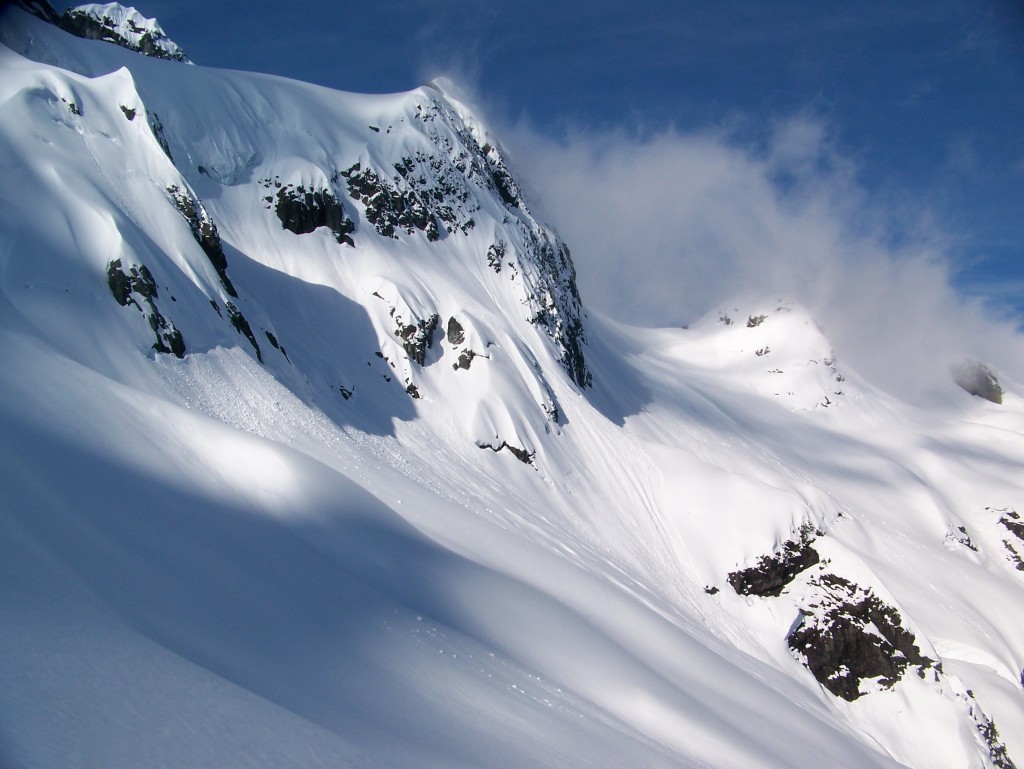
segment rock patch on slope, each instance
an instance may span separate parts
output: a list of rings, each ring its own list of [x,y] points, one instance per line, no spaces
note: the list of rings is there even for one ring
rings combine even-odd
[[[1003,543],[1009,558],[1017,570],[1024,571],[1024,532],[1024,521],[1016,511],[1009,508],[995,511],[1000,514],[998,522],[1013,536],[1009,539],[1004,539]],[[1016,546],[1012,540],[1014,536],[1017,540]]]
[[[355,245],[351,235],[356,225],[346,215],[343,205],[336,195],[328,189],[307,187],[300,185],[286,184],[282,185],[279,180],[272,181],[269,177],[259,182],[268,190],[273,184],[277,190],[276,197],[269,195],[263,198],[268,208],[272,206],[284,229],[296,234],[309,234],[321,227],[325,227],[333,233],[339,244]]]
[[[196,241],[200,246],[216,271],[225,290],[230,296],[237,298],[238,294],[227,274],[228,263],[216,225],[199,199],[189,191],[181,188],[177,185],[170,185],[166,188],[174,205],[187,222]]]
[[[396,325],[395,335],[401,339],[403,348],[411,360],[422,366],[426,364],[426,351],[433,346],[433,337],[440,319],[438,315],[434,314],[425,319],[417,319],[411,323],[406,323],[392,309],[392,315],[395,319]]]
[[[801,612],[803,618],[787,637],[789,647],[811,672],[819,683],[836,696],[851,702],[867,692],[862,688],[863,681],[874,680],[882,687],[891,688],[913,667],[923,679],[928,668],[939,669],[935,661],[923,655],[917,645],[915,636],[903,626],[899,612],[868,589],[863,588],[849,580],[832,574],[825,574],[811,581],[816,595]]]
[[[400,231],[411,234],[418,230],[424,232],[429,241],[438,241],[440,236],[435,216],[412,190],[402,189],[374,170],[357,163],[338,174],[346,180],[350,197],[363,205],[366,219],[380,235],[397,239]]]
[[[988,367],[980,363],[966,362],[953,367],[951,373],[956,384],[970,394],[984,399],[996,404],[1002,404],[1004,392],[995,376]]]
[[[262,353],[249,323],[242,313],[232,302],[228,301],[226,304],[231,325],[238,333],[242,335],[249,341],[255,352],[257,358],[260,363],[263,363]]]
[[[534,465],[535,452],[531,452],[523,448],[517,447],[509,444],[504,440],[496,445],[489,443],[477,443],[478,447],[482,449],[489,449],[496,453],[505,450],[509,451],[516,459],[525,464],[532,466]]]
[[[820,562],[819,554],[812,546],[815,535],[820,536],[824,533],[808,524],[801,528],[799,539],[785,541],[777,553],[761,557],[755,566],[732,572],[727,577],[727,581],[739,595],[755,595],[765,597],[779,596],[784,588],[801,572]]]
[[[148,268],[144,265],[132,266],[125,270],[119,258],[108,263],[106,272],[108,285],[116,301],[123,307],[134,306],[145,315],[149,325],[157,338],[151,347],[158,352],[173,355],[183,359],[186,348],[181,332],[160,312],[156,301],[159,297],[157,284]],[[143,308],[144,303],[150,312]]]

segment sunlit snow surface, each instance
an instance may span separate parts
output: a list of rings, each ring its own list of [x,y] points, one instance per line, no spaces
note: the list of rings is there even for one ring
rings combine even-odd
[[[1024,511],[1024,405],[1019,384],[1005,381],[1002,406],[971,397],[950,382],[946,404],[924,412],[892,398],[844,368],[807,312],[773,296],[736,303],[689,329],[634,330],[590,316],[585,351],[594,386],[582,389],[567,376],[552,338],[530,320],[531,267],[510,255],[500,272],[487,262],[488,247],[502,239],[514,249],[533,219],[487,190],[472,188],[474,227],[429,241],[421,231],[380,236],[334,174],[356,164],[388,172],[405,157],[463,146],[453,124],[488,142],[472,115],[430,87],[394,96],[359,96],[264,76],[185,66],[82,40],[12,10],[0,30],[0,203],[4,210],[0,274],[0,763],[14,767],[851,767],[992,765],[971,710],[993,720],[1011,758],[1024,761],[1024,574],[1012,561],[1004,511]],[[846,703],[823,689],[787,648],[786,636],[815,597],[814,576],[824,569],[862,585],[899,610],[925,656],[942,662],[942,675],[915,675]],[[801,574],[776,598],[736,595],[725,577],[754,563],[806,525],[819,529],[822,565]],[[264,199],[276,183],[334,188],[356,225],[353,248],[324,228],[300,236],[286,230]],[[112,261],[148,267],[159,289],[158,308],[185,338],[185,357],[157,353],[144,311],[115,302],[106,273]],[[231,297],[168,195],[169,186],[194,193],[218,227],[237,297]],[[395,325],[438,314],[440,321],[422,367],[405,353]],[[264,359],[227,319],[229,300],[247,318]],[[530,463],[480,446],[503,443],[533,455]],[[444,334],[449,317],[457,317],[466,338],[454,344]],[[161,121],[170,157],[151,130],[151,115]],[[477,353],[468,370],[456,364],[466,348]]]

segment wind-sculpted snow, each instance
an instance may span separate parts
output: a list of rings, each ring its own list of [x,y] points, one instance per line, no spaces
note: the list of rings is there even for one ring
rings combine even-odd
[[[971,395],[950,379],[943,404],[924,412],[877,390],[840,358],[807,310],[777,297],[738,298],[689,328],[631,329],[585,314],[567,245],[533,215],[509,160],[470,110],[432,86],[385,97],[342,93],[272,77],[186,66],[70,35],[34,16],[11,9],[0,23],[0,384],[0,764],[24,767],[690,767],[1010,767],[1024,752],[1024,524],[1024,407],[1019,383],[999,373],[1001,404]]]

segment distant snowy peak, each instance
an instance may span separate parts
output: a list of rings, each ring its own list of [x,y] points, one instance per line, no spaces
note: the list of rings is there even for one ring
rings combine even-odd
[[[190,63],[183,50],[167,36],[156,20],[147,18],[131,7],[126,7],[117,3],[81,5],[67,10],[59,15],[46,0],[19,0],[20,7],[78,37],[106,41],[151,57]]]
[[[859,397],[861,387],[848,380],[839,365],[830,343],[807,309],[779,298],[775,301],[741,301],[712,313],[695,325],[694,330],[699,332],[689,354],[722,378],[734,382],[737,389],[750,391],[794,410],[809,410],[839,405],[847,396]]]
[[[189,61],[183,50],[174,42],[168,38],[156,20],[147,18],[131,7],[124,7],[117,3],[102,4],[87,4],[70,9],[63,14],[61,26],[71,33],[83,38],[104,40],[153,57],[185,62]]]

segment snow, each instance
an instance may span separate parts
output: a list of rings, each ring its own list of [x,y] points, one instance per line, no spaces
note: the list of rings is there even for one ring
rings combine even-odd
[[[430,242],[421,230],[381,236],[336,173],[359,163],[383,173],[415,154],[451,159],[488,135],[468,109],[428,87],[386,97],[347,94],[272,77],[185,66],[71,36],[14,10],[0,24],[0,204],[6,212],[0,261],[0,751],[11,766],[764,767],[991,766],[972,711],[993,719],[1011,757],[1024,756],[1022,576],[1008,557],[1000,514],[1024,510],[1024,411],[1019,384],[1007,381],[1002,406],[970,397],[950,381],[945,401],[926,411],[894,399],[843,365],[808,312],[782,298],[743,298],[687,329],[631,329],[594,315],[585,319],[590,389],[569,377],[557,336],[531,322],[546,275],[529,257],[530,238],[550,231],[468,171],[448,193],[475,222]],[[828,569],[895,606],[924,654],[944,663],[939,680],[915,675],[847,703],[827,693],[788,649],[785,638],[814,592],[811,577]],[[352,248],[326,230],[294,235],[265,203],[267,181],[333,189],[356,224]],[[797,576],[778,598],[736,595],[725,578],[793,538],[806,523],[819,530],[820,566]],[[160,290],[154,302],[186,340],[184,358],[155,352],[148,310],[112,301],[107,265],[146,265]],[[232,297],[167,192],[172,186],[199,198],[220,232],[236,297]],[[395,325],[440,318],[422,367],[406,354]],[[228,321],[228,301],[245,316],[264,357]],[[532,464],[479,447],[503,443],[534,453]],[[500,273],[487,263],[488,247],[501,239],[510,252]],[[453,345],[443,334],[450,316],[464,328],[465,341]],[[158,115],[170,147],[168,158],[149,125]],[[963,525],[978,553],[947,539]],[[466,348],[478,353],[467,371],[454,365]]]
[[[115,34],[121,38],[134,50],[139,50],[146,40],[166,57],[179,61],[188,62],[187,58],[179,46],[168,38],[157,20],[145,17],[134,8],[115,3],[100,4],[90,3],[73,7],[66,13],[92,19],[110,33]]]

